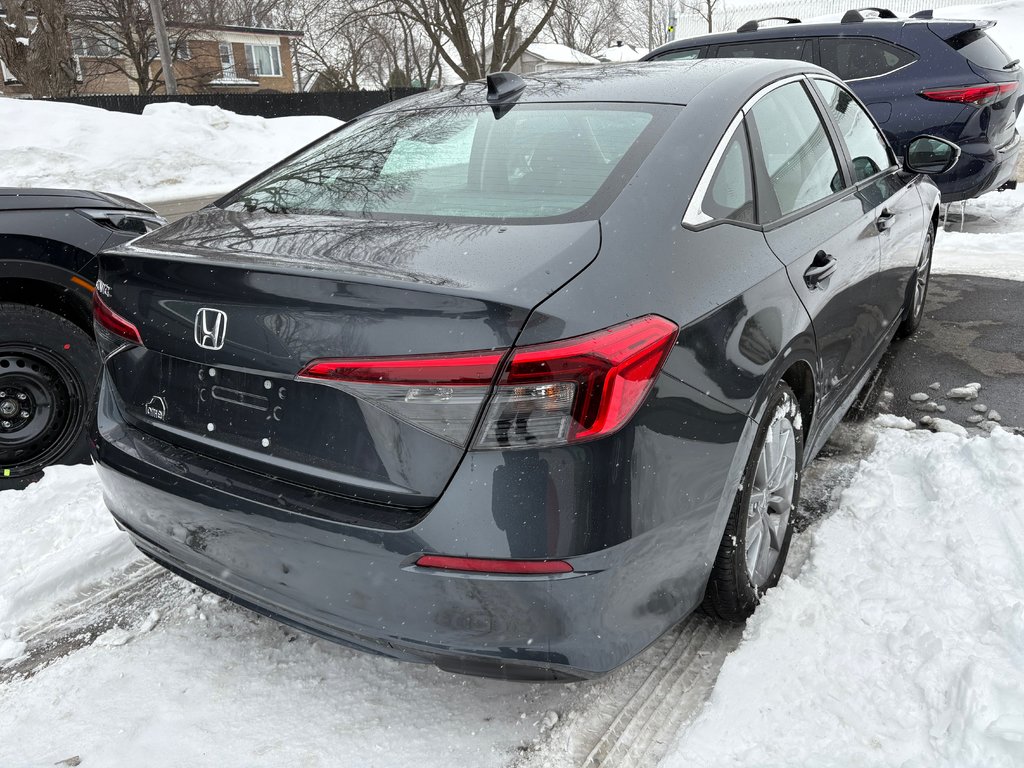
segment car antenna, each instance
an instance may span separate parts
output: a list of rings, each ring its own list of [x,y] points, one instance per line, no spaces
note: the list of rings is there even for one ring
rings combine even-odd
[[[526,87],[526,82],[517,74],[511,72],[504,71],[491,73],[486,76],[487,90],[487,102],[491,105],[495,119],[500,119],[514,106],[515,100]]]

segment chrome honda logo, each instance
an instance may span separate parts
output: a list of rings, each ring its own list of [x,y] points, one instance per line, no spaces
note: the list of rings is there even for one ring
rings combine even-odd
[[[205,307],[198,310],[195,318],[194,331],[194,338],[197,345],[205,349],[218,350],[222,348],[224,344],[226,333],[227,317],[225,311]]]

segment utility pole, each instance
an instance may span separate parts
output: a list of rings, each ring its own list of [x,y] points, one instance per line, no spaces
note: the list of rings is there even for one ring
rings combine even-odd
[[[158,50],[162,66],[165,83],[165,88],[168,95],[177,95],[176,81],[173,69],[173,61],[169,43],[161,0],[149,0]]]

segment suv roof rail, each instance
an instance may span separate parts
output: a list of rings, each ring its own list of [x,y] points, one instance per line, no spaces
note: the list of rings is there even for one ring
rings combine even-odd
[[[767,21],[782,21],[788,24],[801,23],[801,19],[791,17],[772,16],[748,21],[742,24],[737,30],[738,33],[742,33],[756,31],[760,28],[760,23]]]
[[[874,12],[879,19],[894,19],[899,18],[895,13],[888,9],[876,7],[865,7],[863,8],[848,10],[841,19],[841,23],[853,23],[865,21],[867,17],[862,14],[866,11]]]
[[[925,10],[918,11],[910,15],[910,18],[915,19],[925,19],[929,20],[934,18],[934,10],[929,9]]]

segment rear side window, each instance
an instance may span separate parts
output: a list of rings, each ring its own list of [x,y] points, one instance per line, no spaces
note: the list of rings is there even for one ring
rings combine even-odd
[[[726,219],[739,222],[754,223],[755,218],[752,174],[749,161],[750,156],[745,131],[741,124],[730,141],[720,161],[709,186],[701,207],[702,212],[714,219]]]
[[[957,51],[973,64],[986,69],[1003,70],[1011,60],[1002,48],[982,29],[975,28],[954,36],[946,41],[953,49]]]
[[[770,189],[774,194],[778,210],[773,210],[770,204],[763,205],[765,222],[790,213],[827,197],[844,187],[836,154],[823,123],[802,84],[794,82],[773,90],[755,103],[750,113],[760,144],[760,153],[755,152],[755,163],[761,163]]]
[[[741,43],[719,45],[716,54],[716,58],[751,58],[812,60],[810,41],[804,39],[788,40],[749,41]]]
[[[691,60],[700,58],[701,48],[690,48],[692,49],[676,50],[672,51],[658,57],[658,61],[665,60]]]
[[[844,80],[853,80],[887,74],[916,60],[916,56],[908,51],[883,41],[871,38],[823,38],[819,40],[821,65]]]

